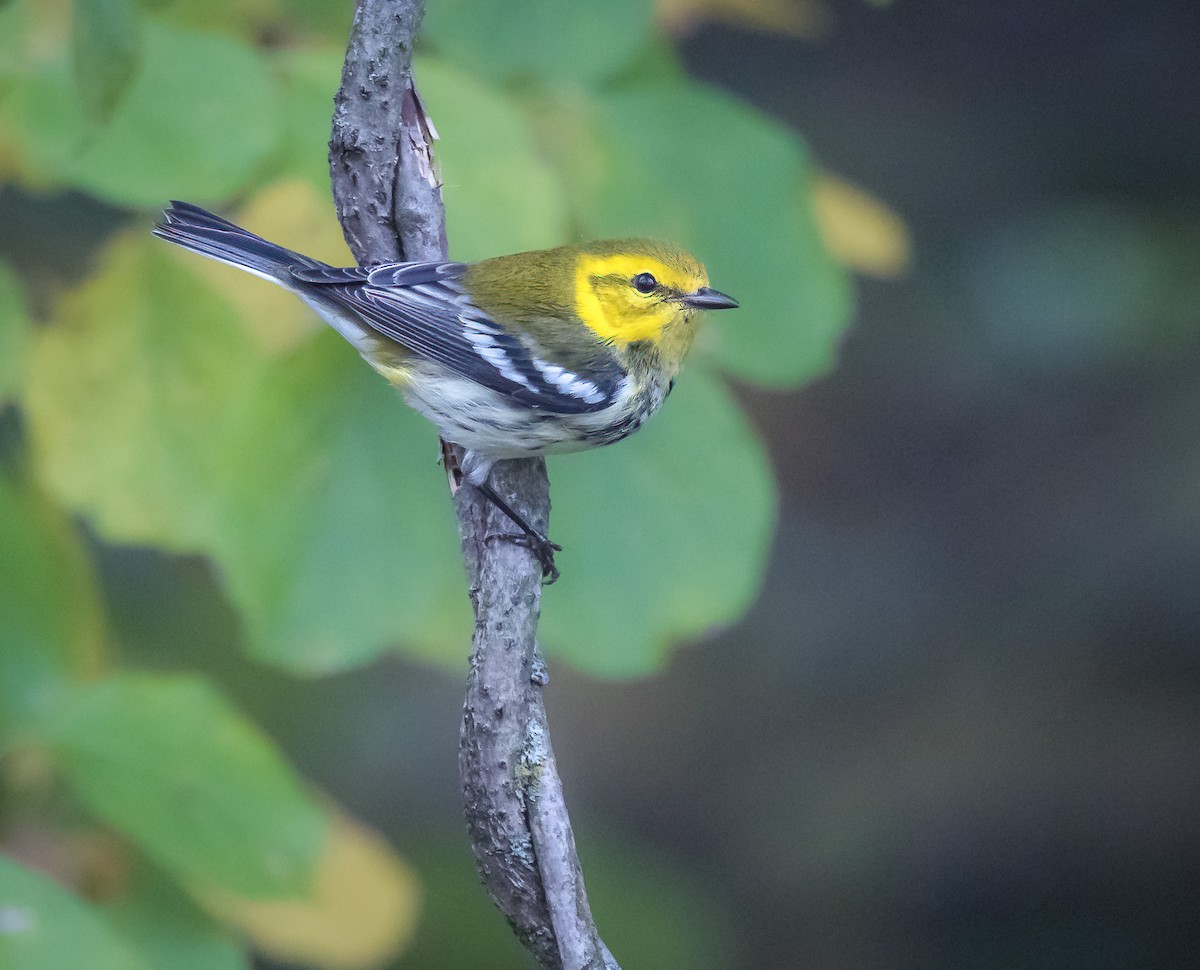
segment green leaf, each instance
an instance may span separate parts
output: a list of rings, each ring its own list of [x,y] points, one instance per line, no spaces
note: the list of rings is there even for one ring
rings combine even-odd
[[[103,641],[103,618],[95,578],[83,548],[69,521],[31,488],[19,485],[0,471],[0,613],[0,733],[37,727],[45,722],[57,698],[71,680],[97,667]]]
[[[148,24],[143,68],[109,125],[98,139],[90,144],[66,171],[77,183],[103,197],[133,205],[157,205],[185,186],[190,197],[225,197],[243,185],[274,146],[280,134],[277,92],[273,80],[256,51],[231,39]]]
[[[592,83],[612,76],[631,63],[653,35],[653,4],[648,0],[616,0],[604,3],[581,3],[562,0],[441,0],[428,6],[422,36],[469,70],[502,79]]]
[[[257,51],[235,40],[148,22],[145,27],[141,65],[107,125],[97,133],[78,108],[65,54],[44,63],[17,83],[5,108],[23,151],[22,175],[33,183],[74,185],[107,200],[126,205],[158,205],[171,196],[225,197],[247,184],[276,145],[281,132],[276,84]]]
[[[7,97],[0,105],[0,134],[3,138],[3,152],[0,156],[0,164],[5,174],[16,173],[25,185],[37,188],[56,187],[64,182],[63,171],[71,157],[78,152],[87,123],[70,82],[65,61],[60,57],[52,61],[42,61],[26,68],[16,77]]]
[[[89,115],[103,122],[109,119],[134,77],[140,57],[141,23],[135,0],[74,0],[71,38],[71,52],[77,92]]]
[[[456,258],[468,260],[560,244],[568,236],[567,202],[557,174],[540,152],[520,106],[493,86],[487,86],[441,58],[419,57],[414,69],[420,92],[441,137],[434,148],[443,186],[451,251]],[[272,59],[284,94],[285,135],[281,145],[279,171],[304,177],[327,198],[329,190],[327,147],[330,130],[330,94],[339,85],[343,54],[337,51],[281,51]]]
[[[159,871],[143,865],[139,869],[133,889],[105,907],[105,912],[112,924],[144,955],[151,966],[173,970],[248,970],[249,958],[242,947],[235,942],[230,933],[197,907],[179,887]]]
[[[287,48],[274,52],[270,62],[281,92],[280,105],[283,129],[277,152],[276,175],[297,175],[312,184],[326,200],[330,198],[330,173],[328,154],[334,93],[340,85],[344,52]],[[335,209],[330,201],[329,211],[331,220]]]
[[[700,367],[684,372],[668,403],[636,436],[608,448],[550,459],[554,503],[550,533],[565,549],[558,557],[563,577],[544,595],[542,628],[547,648],[589,672],[604,676],[634,676],[658,669],[674,643],[736,620],[758,591],[774,521],[775,485],[766,452],[724,385]]]
[[[27,12],[23,6],[0,1],[0,102],[11,86],[24,70],[26,36],[28,28]]]
[[[502,254],[560,245],[568,236],[568,214],[565,194],[555,172],[538,148],[524,114],[515,101],[440,60],[422,57],[415,68],[421,94],[441,136],[435,150],[442,172],[448,239],[455,259],[474,260]]]
[[[252,897],[298,896],[308,889],[327,832],[324,817],[275,747],[210,686],[198,678],[145,675],[115,676],[77,692],[66,706],[53,738],[65,761],[66,774],[84,803],[97,815],[141,846],[148,856],[185,883],[204,889],[217,888]]]
[[[86,965],[86,970],[149,970],[149,964],[142,961],[100,913],[45,876],[19,866],[0,855],[0,966],[7,970],[55,970]]]
[[[19,281],[4,262],[0,262],[0,407],[18,396],[23,388],[27,363],[28,345],[28,323]]]
[[[250,43],[274,33],[286,32],[290,38],[295,29],[297,18],[282,10],[282,0],[138,0],[144,6],[152,6],[156,15],[169,22],[187,28],[217,33],[242,39]],[[339,4],[330,4],[325,0],[324,5],[340,13],[343,26],[342,39],[349,26],[354,11]]]
[[[196,551],[202,538],[217,530],[221,497],[212,491],[222,471],[221,445],[241,419],[239,406],[264,366],[260,353],[232,310],[212,298],[211,288],[183,269],[165,245],[149,238],[119,237],[103,256],[99,274],[59,302],[52,325],[39,329],[31,357],[27,406],[33,450],[42,479],[70,506],[93,516],[103,533],[122,542],[158,545],[174,551]]]
[[[793,134],[724,94],[692,84],[663,84],[611,92],[592,101],[563,102],[557,112],[541,111],[550,139],[565,131],[573,141],[558,149],[585,233],[601,237],[644,235],[671,238],[692,250],[708,266],[714,287],[738,297],[743,309],[711,320],[706,347],[737,375],[769,384],[792,385],[828,370],[850,315],[847,278],[823,249],[811,209],[805,153]],[[653,119],[653,124],[633,124],[630,119]]]
[[[97,277],[61,301],[55,325],[42,330],[34,349],[29,404],[30,429],[41,477],[67,505],[89,516],[108,539],[210,554],[246,620],[252,653],[304,671],[328,670],[368,660],[402,639],[424,653],[460,655],[470,627],[453,516],[437,466],[436,434],[330,330],[287,354],[268,358],[230,306],[193,272],[208,268],[203,260],[148,238],[122,239],[112,246]]]
[[[247,410],[248,422],[239,441],[227,444],[228,474],[218,491],[227,517],[211,545],[249,627],[252,651],[261,658],[305,672],[323,672],[367,661],[401,640],[427,654],[461,657],[470,629],[453,514],[442,472],[436,467],[437,437],[433,428],[406,407],[397,394],[331,332],[266,374]]]

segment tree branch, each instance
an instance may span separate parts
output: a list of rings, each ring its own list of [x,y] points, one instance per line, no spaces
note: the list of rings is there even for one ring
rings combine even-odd
[[[491,897],[545,970],[620,970],[594,927],[553,753],[541,692],[548,679],[535,642],[541,592],[541,566],[529,550],[505,539],[512,525],[472,488],[460,488],[456,447],[444,446],[476,622],[460,744],[460,763],[466,820],[481,877]],[[446,259],[447,250],[441,194],[433,163],[433,129],[412,83],[411,58],[424,0],[359,0],[334,111],[330,164],[334,195],[346,240],[359,263]],[[533,527],[545,532],[549,514],[549,486],[541,459],[497,463],[489,482]]]

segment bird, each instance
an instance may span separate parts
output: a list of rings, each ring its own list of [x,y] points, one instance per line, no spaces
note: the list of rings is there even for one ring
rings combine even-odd
[[[462,475],[522,531],[516,538],[534,551],[548,585],[560,576],[553,555],[562,548],[534,528],[487,483],[496,461],[580,450],[615,443],[636,431],[665,402],[696,335],[699,312],[739,307],[737,300],[711,287],[705,267],[677,245],[641,238],[603,240],[490,258],[476,262],[418,261],[340,268],[284,248],[194,204],[173,200],[151,231],[154,236],[248,272],[292,291],[337,331],[420,413],[434,423],[443,439],[463,447]]]

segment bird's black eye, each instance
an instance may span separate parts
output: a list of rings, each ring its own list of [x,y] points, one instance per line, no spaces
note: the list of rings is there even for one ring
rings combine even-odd
[[[654,292],[658,286],[658,282],[652,274],[643,272],[633,278],[632,283],[638,291],[644,294],[648,294]]]

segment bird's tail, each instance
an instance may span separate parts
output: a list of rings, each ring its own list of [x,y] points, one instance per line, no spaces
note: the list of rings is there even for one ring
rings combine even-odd
[[[153,235],[193,251],[290,287],[295,284],[290,272],[291,267],[326,268],[326,264],[270,242],[193,204],[174,201],[151,231]]]

